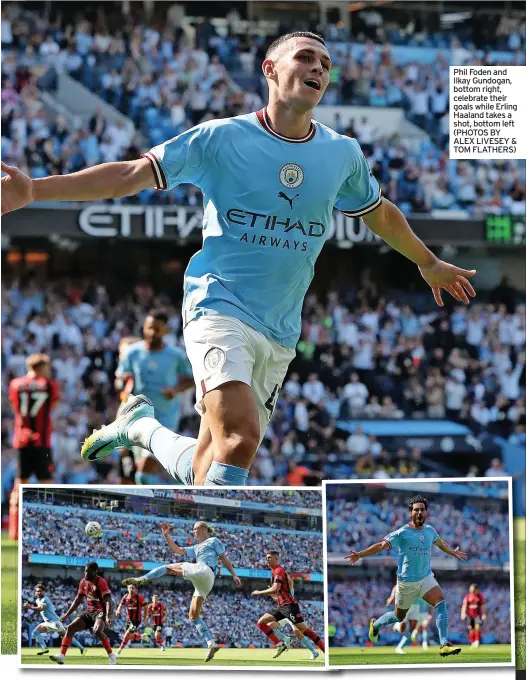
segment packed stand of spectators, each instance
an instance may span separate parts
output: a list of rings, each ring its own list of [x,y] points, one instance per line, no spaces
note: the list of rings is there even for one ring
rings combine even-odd
[[[480,438],[497,436],[521,446],[526,438],[524,348],[525,340],[525,305],[516,301],[500,304],[512,289],[504,282],[490,299],[497,301],[442,309],[432,308],[429,294],[404,293],[405,305],[394,292],[382,298],[369,270],[364,270],[360,283],[341,293],[330,292],[325,301],[311,293],[305,301],[303,329],[297,352],[251,474],[250,483],[290,485],[319,484],[321,478],[415,477],[424,474],[420,450],[390,449],[373,435],[366,436],[354,420],[445,418],[468,426]],[[40,286],[34,278],[2,287],[2,427],[4,495],[9,489],[16,473],[16,455],[11,445],[13,419],[7,397],[8,381],[25,373],[25,357],[34,352],[49,353],[62,400],[54,413],[54,432],[52,438],[56,483],[117,482],[117,454],[93,466],[79,458],[79,444],[91,431],[114,419],[118,404],[112,385],[121,337],[140,336],[144,316],[152,307],[163,307],[169,312],[171,332],[165,339],[168,344],[182,344],[180,308],[163,292],[155,291],[151,284],[138,283],[130,294],[111,294],[102,281],[59,281]],[[197,436],[199,419],[193,408],[193,389],[182,395],[181,435]],[[497,468],[478,469],[478,474],[502,475],[502,465],[497,460]]]
[[[302,492],[283,490],[254,490],[224,489],[226,490],[203,491],[199,490],[195,492],[198,495],[208,495],[213,497],[262,503],[272,506],[288,506],[300,508],[317,509],[321,510],[321,496],[319,491],[300,491]]]
[[[85,524],[94,519],[93,513],[84,513],[75,508],[62,513],[51,507],[45,509],[28,504],[24,506],[23,527],[23,554],[35,553],[45,555],[84,555],[88,549],[91,558],[106,557],[117,560],[129,560],[165,562],[170,558],[171,553],[160,530],[160,520],[137,515],[122,516],[118,514],[104,513],[96,516],[104,529],[103,539],[91,541],[87,546],[84,531]],[[268,550],[278,550],[285,567],[293,572],[322,573],[322,534],[295,531],[278,528],[271,533],[263,531],[254,526],[243,528],[238,525],[229,530],[214,524],[214,535],[225,544],[229,558],[236,568],[259,569],[268,569],[265,556]],[[174,541],[184,547],[195,544],[191,533],[192,523],[174,519],[170,521]],[[40,530],[43,525],[50,531],[44,536]]]
[[[388,609],[385,604],[394,583],[371,576],[366,579],[358,578],[339,583],[329,585],[329,625],[335,626],[335,635],[331,639],[331,647],[365,646],[368,642],[369,621],[373,616],[377,618]],[[496,582],[490,583],[480,583],[480,590],[490,604],[487,608],[487,618],[482,627],[482,644],[510,644],[510,593],[509,586]],[[443,581],[442,586],[448,606],[449,636],[450,641],[456,644],[468,644],[468,632],[467,621],[462,621],[460,615],[463,599],[469,589],[469,581]],[[397,645],[401,635],[386,627],[382,631],[378,644],[383,645]],[[430,645],[440,645],[434,615],[429,628]],[[420,635],[417,640],[421,642]]]
[[[449,545],[459,545],[469,556],[469,566],[490,565],[499,569],[509,562],[509,519],[507,506],[499,512],[493,503],[483,507],[480,502],[473,506],[467,501],[452,502],[442,497],[435,499],[429,499],[428,522]],[[364,549],[370,545],[382,540],[385,536],[408,523],[408,511],[406,503],[394,504],[392,499],[374,500],[364,497],[355,500],[337,499],[327,499],[327,553],[348,554],[349,550]],[[382,556],[390,554],[395,562],[399,551],[395,548],[388,553],[384,552]],[[443,554],[438,549],[433,552],[435,557]]]
[[[256,622],[266,610],[273,607],[272,599],[252,598],[249,592],[228,592],[215,587],[207,598],[203,611],[203,616],[213,632],[218,643],[230,647],[246,648],[250,646],[262,648],[268,647],[268,641],[256,627]],[[191,584],[182,585],[174,580],[167,589],[141,586],[140,593],[150,603],[152,595],[157,594],[160,600],[167,607],[168,613],[166,624],[163,628],[163,638],[167,636],[168,628],[172,633],[172,648],[180,643],[185,647],[202,646],[202,639],[188,619],[188,610],[191,598]],[[79,579],[43,579],[47,592],[59,615],[64,614],[76,595]],[[301,607],[307,624],[321,634],[324,629],[323,606],[319,603],[301,599]],[[126,611],[124,608],[121,616],[115,618],[110,634],[111,643],[115,647],[120,643],[126,628]],[[23,609],[22,622],[22,645],[28,645],[28,628],[38,623],[41,619],[33,612]],[[107,573],[103,576],[108,580],[112,593],[115,609],[126,592],[119,581],[113,580]],[[38,581],[34,577],[25,579],[23,589],[23,601],[34,602],[34,587]],[[76,633],[76,638],[84,645],[96,647],[100,645],[89,630]],[[58,646],[59,637],[55,634],[48,637]],[[145,627],[144,623],[138,631],[142,633]],[[300,647],[299,643],[295,642],[293,647]],[[115,632],[115,638],[111,636],[111,632]]]
[[[219,35],[212,23],[205,19],[192,26],[165,8],[166,16],[148,19],[138,5],[126,16],[106,3],[108,8],[93,15],[93,19],[52,19],[8,7],[3,13],[2,46],[6,53],[2,66],[2,153],[6,162],[19,166],[35,177],[70,172],[104,161],[138,158],[145,144],[154,146],[203,121],[247,113],[263,106],[267,92],[260,71],[266,47],[274,36],[263,37],[249,31],[237,35],[235,16],[230,18],[228,36]],[[396,38],[412,32],[399,28],[368,40],[367,32],[341,38],[347,43],[329,42],[334,66],[322,104],[403,107],[411,121],[428,131],[433,141],[423,141],[418,151],[401,138],[388,139],[365,118],[342,125],[338,116],[333,121],[336,130],[358,139],[385,194],[407,213],[424,213],[436,210],[460,210],[479,218],[486,213],[523,215],[526,210],[523,161],[457,161],[448,159],[448,64],[485,65],[489,60],[454,39],[446,49],[431,57],[429,44],[416,38],[422,53],[409,59],[393,49],[401,44],[415,47]],[[65,118],[48,119],[40,101],[38,85],[47,85],[42,69],[67,72],[129,117],[145,137],[131,136],[123,122],[109,125],[100,110],[91,118],[87,130],[72,130]],[[202,206],[201,192],[185,184],[169,192],[146,191],[125,200]],[[511,47],[503,63],[516,63],[524,45],[524,28],[515,29],[510,35]],[[327,39],[336,38],[330,25],[325,31]]]

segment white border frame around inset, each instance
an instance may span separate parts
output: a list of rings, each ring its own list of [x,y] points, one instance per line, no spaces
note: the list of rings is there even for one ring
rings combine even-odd
[[[329,622],[329,600],[328,593],[329,577],[327,559],[327,530],[324,534],[324,603],[327,611],[326,616],[326,662],[330,671],[347,670],[364,670],[423,669],[435,670],[454,668],[482,668],[515,667],[516,660],[515,649],[515,622],[514,599],[515,592],[514,573],[513,516],[513,500],[512,477],[508,476],[501,477],[482,477],[422,478],[392,479],[374,480],[370,479],[338,480],[322,480],[324,509],[326,505],[327,487],[339,485],[367,485],[379,487],[396,484],[404,485],[411,484],[423,486],[428,483],[462,483],[502,481],[506,481],[508,488],[508,521],[510,564],[510,598],[511,662],[479,663],[448,663],[441,666],[440,662],[429,664],[400,664],[342,665],[330,664],[330,650],[328,630]]]

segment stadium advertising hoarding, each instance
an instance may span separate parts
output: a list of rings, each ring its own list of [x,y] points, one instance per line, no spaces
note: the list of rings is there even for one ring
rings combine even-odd
[[[83,238],[144,240],[199,241],[202,222],[202,209],[182,206],[120,205],[93,204],[82,206],[39,204],[7,215],[3,219],[3,235],[14,237],[58,235],[71,238]],[[412,227],[421,239],[432,245],[450,244],[463,245],[481,245],[485,243],[514,246],[526,244],[526,230],[520,216],[487,216],[485,220],[449,218],[442,213],[440,217],[418,215],[409,217]],[[360,218],[349,218],[335,210],[329,229],[329,239],[340,244],[351,243],[373,245],[383,242],[370,232]]]

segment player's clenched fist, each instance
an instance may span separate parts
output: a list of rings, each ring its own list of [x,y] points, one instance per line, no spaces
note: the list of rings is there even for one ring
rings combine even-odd
[[[34,200],[33,185],[32,179],[17,168],[8,165],[3,162],[1,162],[1,170],[7,174],[1,180],[1,215],[8,213],[26,206]]]

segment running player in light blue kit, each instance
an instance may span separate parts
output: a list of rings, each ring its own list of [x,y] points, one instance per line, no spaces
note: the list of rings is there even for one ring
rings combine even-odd
[[[39,656],[49,653],[49,647],[44,643],[43,634],[55,632],[64,637],[66,630],[57,613],[54,606],[46,592],[43,584],[39,583],[35,587],[34,591],[35,595],[35,606],[25,601],[24,608],[40,613],[43,622],[37,625],[33,632],[41,649],[37,654]],[[85,651],[84,646],[73,637],[72,646],[77,647],[83,655]]]
[[[356,564],[360,559],[378,554],[397,546],[399,555],[395,596],[395,609],[382,615],[379,619],[370,619],[369,638],[374,644],[378,639],[379,631],[382,627],[404,621],[410,607],[419,597],[435,608],[436,622],[440,639],[440,656],[455,655],[461,653],[461,648],[450,643],[448,639],[448,623],[447,608],[443,593],[435,578],[431,569],[431,558],[432,546],[435,545],[445,553],[464,561],[469,556],[458,548],[452,550],[431,525],[426,524],[428,501],[419,495],[410,499],[408,504],[411,521],[399,529],[389,534],[380,542],[358,552],[352,551],[346,557],[352,565]]]
[[[139,586],[166,575],[178,576],[190,581],[195,587],[189,611],[189,619],[194,624],[197,631],[206,641],[208,648],[208,652],[205,661],[210,661],[215,655],[219,649],[209,628],[201,617],[201,611],[205,600],[212,589],[219,570],[219,563],[222,563],[232,576],[237,587],[241,587],[241,581],[238,577],[226,553],[225,547],[219,539],[213,536],[213,528],[203,521],[199,521],[194,525],[193,534],[197,542],[194,546],[181,547],[174,542],[170,535],[170,526],[164,522],[162,526],[162,532],[165,539],[172,552],[196,561],[194,562],[184,562],[171,564],[155,568],[142,577],[125,579],[122,584],[126,586],[132,584]]]
[[[104,164],[69,175],[31,180],[16,169],[3,164],[2,214],[19,208],[34,200],[93,200],[131,195],[147,188],[170,189],[180,183],[194,183],[204,194],[203,248],[191,259],[185,275],[183,320],[185,345],[192,366],[197,395],[196,407],[202,417],[198,440],[180,436],[160,425],[149,400],[139,395],[129,400],[118,419],[88,437],[81,450],[82,457],[91,461],[109,454],[115,446],[147,448],[172,475],[184,484],[245,485],[258,445],[263,438],[300,334],[302,303],[313,276],[315,262],[328,236],[334,207],[350,217],[362,217],[369,228],[417,265],[441,307],[441,288],[466,305],[474,291],[468,279],[476,274],[439,260],[412,231],[400,210],[383,197],[356,140],[341,135],[311,118],[328,85],[331,60],[323,39],[314,33],[298,32],[281,36],[269,46],[262,68],[269,88],[269,105],[261,111],[228,119],[207,121],[152,149],[137,161]]]
[[[167,313],[161,309],[154,309],[149,312],[143,323],[143,340],[128,345],[121,355],[115,375],[115,386],[121,393],[121,401],[126,402],[131,392],[144,394],[152,403],[157,420],[166,428],[177,430],[179,426],[181,408],[179,394],[193,386],[192,369],[185,353],[181,348],[165,345],[164,338],[169,330]],[[138,484],[158,484],[164,482],[159,475],[159,465],[150,452],[142,447],[134,447],[135,461],[137,468],[134,481]]]

